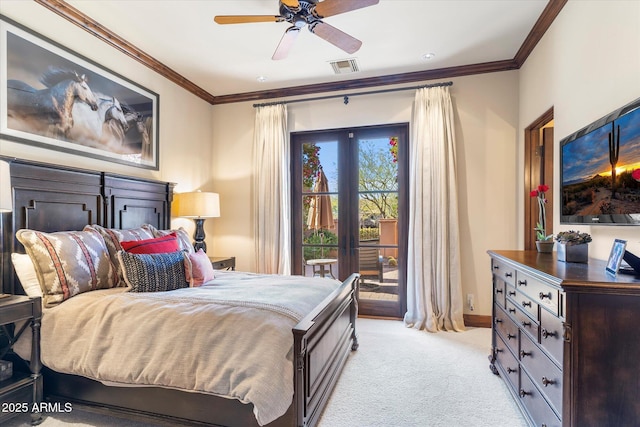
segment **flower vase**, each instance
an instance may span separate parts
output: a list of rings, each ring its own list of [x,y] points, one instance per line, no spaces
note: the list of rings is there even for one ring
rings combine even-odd
[[[582,263],[588,263],[588,244],[567,245],[559,242],[557,250],[558,254],[557,255],[559,261],[567,262]]]
[[[538,252],[543,253],[551,253],[553,250],[554,245],[554,241],[552,240],[549,240],[545,241],[536,241],[536,247]]]

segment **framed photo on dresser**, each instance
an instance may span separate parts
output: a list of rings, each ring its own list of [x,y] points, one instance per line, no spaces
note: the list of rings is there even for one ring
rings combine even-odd
[[[608,261],[606,267],[606,271],[611,274],[617,275],[619,269],[626,250],[626,240],[619,239],[615,239],[612,247]]]

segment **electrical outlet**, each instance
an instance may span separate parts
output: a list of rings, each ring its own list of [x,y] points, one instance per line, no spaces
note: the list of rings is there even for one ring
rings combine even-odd
[[[474,311],[474,294],[467,294],[467,301],[468,307],[470,311]]]

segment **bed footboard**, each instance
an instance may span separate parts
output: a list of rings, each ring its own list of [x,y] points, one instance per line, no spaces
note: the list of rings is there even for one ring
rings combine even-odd
[[[299,322],[293,330],[294,338],[294,403],[297,416],[296,427],[316,425],[351,350],[356,350],[358,346],[355,324],[357,312],[356,288],[360,274],[354,273],[345,280],[342,285],[311,313]]]

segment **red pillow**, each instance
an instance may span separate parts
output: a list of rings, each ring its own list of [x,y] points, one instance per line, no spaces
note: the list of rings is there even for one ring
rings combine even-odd
[[[179,246],[177,236],[174,232],[168,235],[155,238],[142,240],[124,241],[120,242],[122,249],[129,253],[138,254],[145,254],[164,253],[175,252],[179,250]]]

